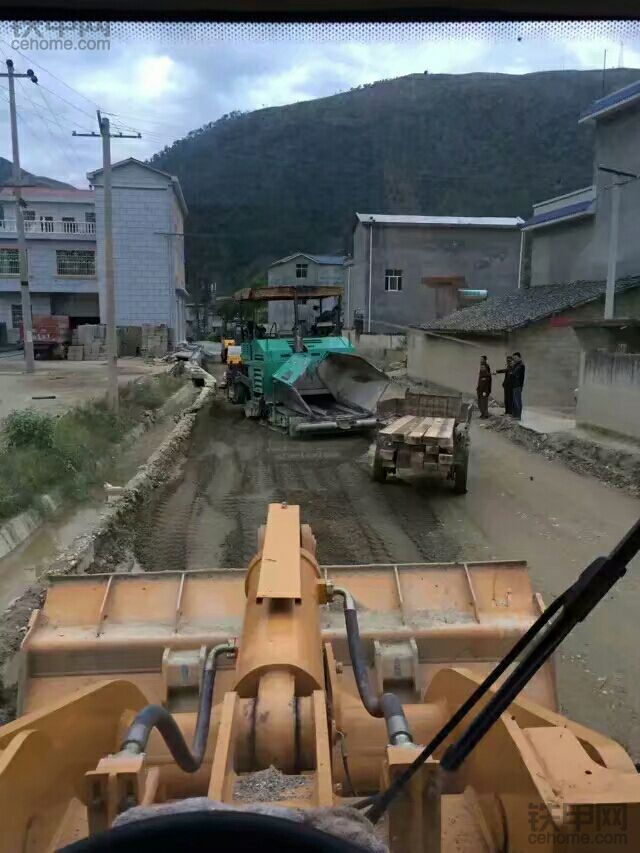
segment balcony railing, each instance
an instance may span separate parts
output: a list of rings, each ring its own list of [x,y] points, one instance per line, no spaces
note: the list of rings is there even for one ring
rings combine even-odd
[[[47,236],[79,238],[94,238],[96,233],[96,226],[94,222],[82,222],[67,220],[58,220],[46,218],[24,221],[26,235],[38,237]],[[17,235],[17,224],[15,219],[1,219],[0,224],[0,235]]]

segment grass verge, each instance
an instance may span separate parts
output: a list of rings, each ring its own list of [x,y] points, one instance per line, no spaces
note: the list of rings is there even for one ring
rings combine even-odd
[[[36,505],[41,496],[54,488],[67,498],[81,499],[86,496],[90,487],[99,482],[101,469],[113,459],[118,444],[127,432],[144,419],[146,413],[155,411],[184,384],[182,380],[165,374],[131,383],[120,390],[120,410],[117,416],[110,412],[104,399],[73,408],[59,416],[44,414],[31,409],[11,413],[0,427],[0,523]]]

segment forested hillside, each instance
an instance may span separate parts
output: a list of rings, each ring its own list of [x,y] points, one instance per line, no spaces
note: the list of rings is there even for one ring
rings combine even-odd
[[[580,112],[603,93],[601,71],[558,71],[521,75],[486,74],[446,75],[421,74],[380,82],[326,98],[243,114],[232,114],[195,131],[153,157],[152,164],[179,176],[191,214],[186,224],[189,287],[195,294],[203,282],[218,281],[218,292],[229,291],[262,274],[270,261],[297,250],[319,253],[348,252],[354,212],[471,215],[528,215],[533,202],[591,183],[593,127],[576,123]],[[640,70],[608,70],[605,91],[614,90],[640,77]]]

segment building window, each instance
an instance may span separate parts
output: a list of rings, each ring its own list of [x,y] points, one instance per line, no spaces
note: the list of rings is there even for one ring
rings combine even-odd
[[[91,250],[57,250],[56,254],[57,274],[61,276],[95,276],[96,272],[95,265],[95,252]]]
[[[19,252],[17,248],[0,248],[0,276],[16,276],[20,274],[19,259]]]
[[[29,232],[35,230],[35,219],[36,215],[34,210],[26,209],[23,213],[23,220],[25,227],[25,231]]]
[[[54,231],[54,221],[52,216],[41,216],[40,219],[41,231],[51,233]]]
[[[397,292],[402,290],[402,269],[386,269],[385,274],[385,291]]]
[[[75,218],[71,217],[62,217],[62,229],[64,233],[75,233],[77,230],[77,226]]]
[[[23,316],[22,311],[22,306],[18,304],[11,304],[11,310],[12,328],[18,328]]]
[[[301,279],[306,279],[308,271],[308,264],[302,263],[296,263],[296,278]]]

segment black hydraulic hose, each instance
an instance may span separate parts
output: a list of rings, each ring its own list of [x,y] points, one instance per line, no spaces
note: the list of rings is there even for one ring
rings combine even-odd
[[[412,777],[434,752],[445,740],[498,679],[511,665],[550,619],[562,607],[563,601],[560,596],[548,607],[484,680],[463,703],[415,759],[391,784],[386,790],[373,798],[373,804],[367,801],[356,804],[356,808],[366,808],[373,805],[367,817],[375,823],[386,810],[391,802],[406,785]]]
[[[360,635],[357,611],[353,597],[345,588],[335,588],[333,595],[343,597],[346,632],[350,658],[359,695],[366,710],[372,717],[385,718],[390,744],[413,742],[411,734],[402,705],[396,694],[388,692],[379,696],[372,691],[366,660],[363,649]]]
[[[123,740],[120,749],[137,755],[145,751],[152,728],[157,728],[177,765],[185,772],[194,773],[200,768],[205,753],[209,732],[217,659],[220,654],[235,652],[235,646],[229,642],[213,647],[208,653],[204,669],[192,749],[188,746],[174,718],[168,710],[159,705],[152,704],[145,707],[136,715]]]
[[[457,741],[449,747],[441,759],[440,766],[446,771],[455,771],[486,733],[555,650],[579,622],[583,621],[608,592],[626,573],[628,564],[640,551],[640,520],[638,520],[607,557],[596,558],[581,574],[578,579],[551,604],[461,706],[416,758],[391,784],[388,788],[373,799],[357,803],[355,807],[368,808],[367,817],[375,823],[416,772],[468,714],[499,677],[529,648],[518,665]],[[544,627],[545,631],[532,648],[531,645]],[[545,628],[554,616],[552,624]]]

